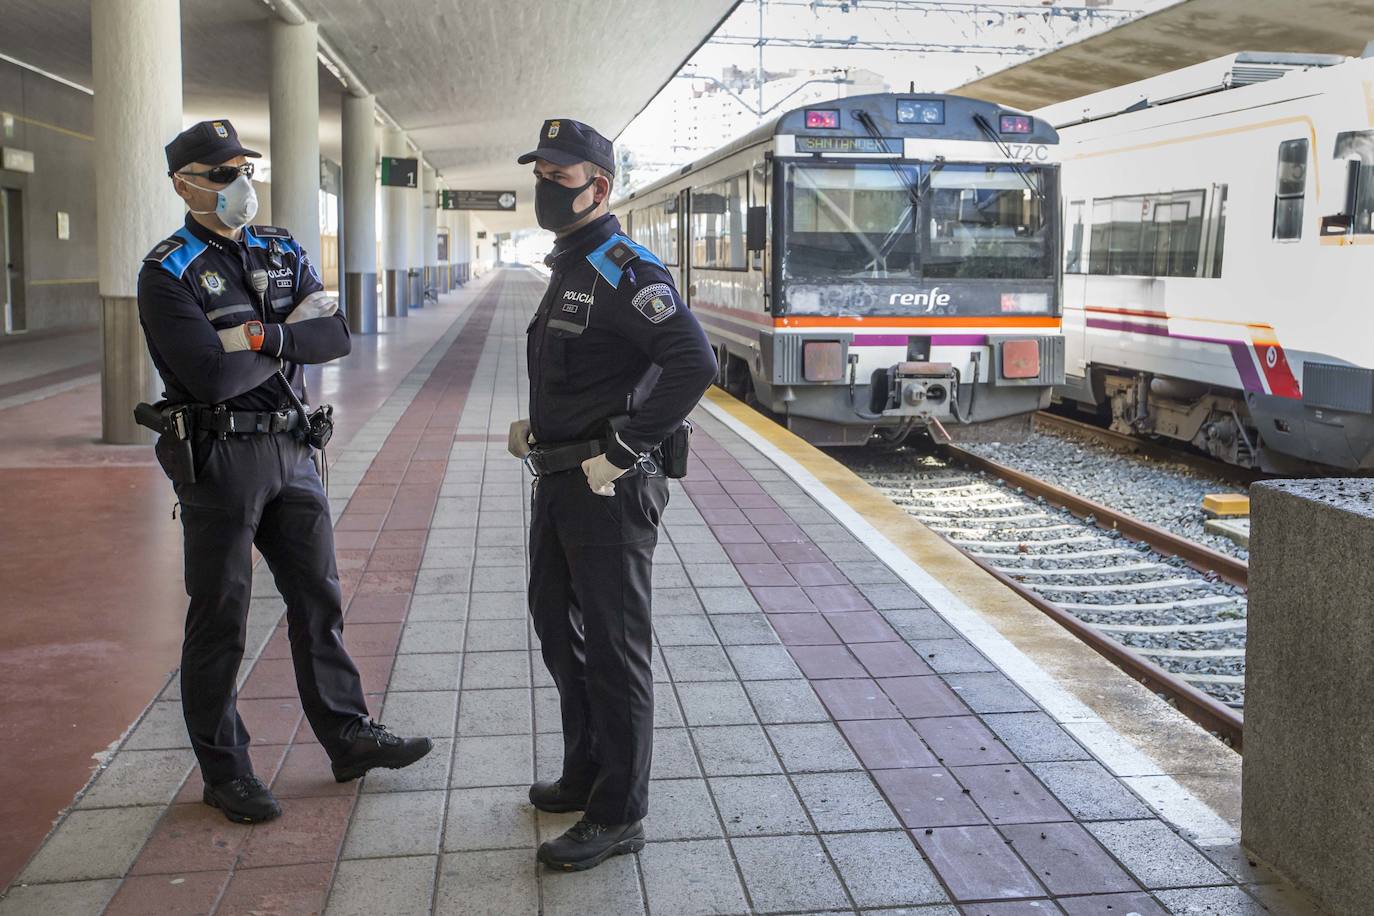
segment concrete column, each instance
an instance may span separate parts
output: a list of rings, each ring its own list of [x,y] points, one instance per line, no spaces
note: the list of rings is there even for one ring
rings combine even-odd
[[[422,192],[421,199],[422,211],[421,232],[423,275],[423,286],[427,288],[432,286],[438,291],[443,292],[439,279],[437,243],[438,206],[437,193],[437,176],[435,170],[427,166],[422,169]]]
[[[343,188],[342,200],[344,293],[344,306],[351,331],[356,334],[376,334],[378,304],[377,300],[376,215],[377,147],[375,121],[375,95],[359,97],[345,95],[342,100]]]
[[[102,439],[113,444],[151,443],[154,434],[133,422],[135,404],[155,401],[160,387],[138,320],[136,280],[145,254],[182,224],[185,209],[168,181],[163,147],[183,128],[180,14],[179,0],[93,0],[91,7],[92,45],[96,163],[96,199],[99,291],[102,307]]]
[[[400,187],[384,186],[380,189],[382,204],[382,269],[384,274],[385,315],[404,318],[408,313],[409,293],[407,247],[407,194],[415,192]],[[386,129],[383,138],[382,156],[407,157],[409,153],[404,133],[397,129]]]
[[[1252,511],[1242,786],[1242,844],[1249,853],[1313,895],[1322,912],[1337,916],[1365,916],[1374,897],[1374,869],[1369,868],[1374,844],[1374,669],[1374,614],[1369,613],[1374,587],[1374,479],[1265,480],[1250,487]]]
[[[300,245],[317,264],[320,256],[319,198],[320,184],[318,53],[317,25],[312,22],[295,25],[273,20],[271,27],[271,80],[269,93],[272,206],[274,223],[290,231]]]
[[[406,217],[407,235],[407,260],[411,308],[422,308],[424,304],[423,299],[423,267],[424,263],[422,237],[423,233],[423,197],[427,192],[425,170],[422,165],[417,172],[417,187],[414,191],[408,192]],[[423,155],[418,150],[414,155],[418,161]]]

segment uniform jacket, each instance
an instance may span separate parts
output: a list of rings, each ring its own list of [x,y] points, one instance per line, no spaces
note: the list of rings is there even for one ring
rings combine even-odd
[[[527,330],[531,431],[536,443],[553,444],[601,437],[606,419],[630,413],[631,418],[606,456],[619,467],[630,467],[640,454],[650,451],[679,426],[712,381],[717,371],[715,356],[697,320],[682,301],[667,270],[651,252],[621,234],[618,220],[609,213],[560,241],[545,263],[553,269],[548,288]]]
[[[285,318],[304,297],[324,287],[308,256],[286,230],[268,226],[246,226],[237,242],[208,231],[188,215],[185,225],[146,255],[137,286],[140,321],[168,401],[226,405],[235,410],[271,411],[290,405],[284,387],[274,374],[281,367],[300,399],[305,400],[303,365],[325,362],[348,354],[352,345],[343,312],[284,325]],[[217,332],[257,318],[264,321],[266,334],[261,351],[225,352]],[[250,272],[259,269],[268,271],[265,310],[250,280]]]

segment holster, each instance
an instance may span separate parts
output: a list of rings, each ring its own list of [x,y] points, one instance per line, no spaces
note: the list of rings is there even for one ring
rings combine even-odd
[[[690,421],[684,419],[678,428],[660,443],[650,454],[657,459],[666,477],[679,480],[687,475],[690,437],[694,427]],[[611,417],[605,421],[606,430],[602,438],[604,450],[614,434],[622,430],[630,421],[632,415],[624,414]]]
[[[154,452],[162,468],[173,483],[192,484],[196,481],[195,464],[192,442],[194,430],[194,416],[192,405],[176,404],[161,401],[154,405],[143,403],[137,405],[134,412],[136,423],[160,433]]]
[[[661,456],[665,476],[674,479],[684,478],[687,474],[690,449],[690,438],[694,427],[690,420],[683,420],[680,426],[659,445],[658,450]]]

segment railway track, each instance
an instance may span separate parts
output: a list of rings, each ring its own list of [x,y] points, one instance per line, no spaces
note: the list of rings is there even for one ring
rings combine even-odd
[[[1048,411],[1039,411],[1034,416],[1034,425],[1037,430],[1054,433],[1065,433],[1082,437],[1099,443],[1118,451],[1142,455],[1159,462],[1181,464],[1210,477],[1244,486],[1273,476],[1254,469],[1236,466],[1208,457],[1166,440],[1158,441],[1130,435]]]
[[[945,446],[938,457],[912,452],[855,455],[850,466],[907,511],[970,556],[978,564],[1233,747],[1241,747],[1247,571],[1244,563],[954,446]]]

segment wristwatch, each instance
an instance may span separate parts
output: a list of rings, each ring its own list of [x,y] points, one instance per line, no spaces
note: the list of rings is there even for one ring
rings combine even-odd
[[[265,340],[265,330],[263,322],[257,319],[248,321],[244,325],[244,331],[249,343],[249,348],[255,352],[260,350]]]

